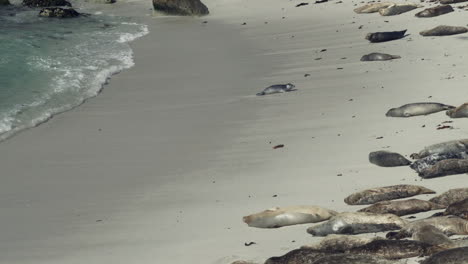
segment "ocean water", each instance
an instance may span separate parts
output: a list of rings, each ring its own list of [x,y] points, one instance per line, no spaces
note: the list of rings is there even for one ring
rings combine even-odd
[[[12,7],[6,8],[0,6],[0,140],[3,140],[22,130],[36,126],[57,114],[73,108],[81,104],[87,99],[97,95],[111,76],[134,65],[131,48],[128,43],[148,33],[146,25],[136,23],[130,18],[110,16],[100,13],[93,14],[89,16],[70,19],[55,19],[38,17],[38,9],[32,9]]]

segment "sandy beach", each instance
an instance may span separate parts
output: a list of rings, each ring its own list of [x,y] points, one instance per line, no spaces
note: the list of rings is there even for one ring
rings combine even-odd
[[[466,102],[466,34],[443,37],[421,37],[418,32],[440,25],[464,26],[465,11],[457,9],[449,14],[427,19],[414,17],[421,8],[397,16],[383,17],[378,14],[357,14],[352,11],[360,1],[334,1],[297,7],[298,1],[264,0],[205,0],[211,14],[205,17],[168,17],[152,13],[151,1],[118,1],[115,5],[102,7],[103,12],[131,16],[149,26],[150,33],[132,43],[135,66],[112,77],[101,94],[74,109],[0,143],[0,164],[2,171],[0,189],[1,228],[0,247],[0,263],[16,264],[149,263],[203,263],[222,264],[241,259],[262,263],[265,259],[320,240],[306,233],[307,224],[275,229],[255,229],[242,222],[243,216],[276,206],[315,205],[339,211],[355,211],[363,206],[347,206],[342,199],[355,191],[372,187],[400,184],[418,184],[441,193],[451,188],[465,187],[466,174],[423,180],[408,167],[382,168],[368,162],[369,151],[391,150],[408,156],[428,145],[448,140],[466,138],[468,125],[465,119],[450,119],[444,112],[409,118],[391,118],[384,116],[387,110],[407,103],[433,101],[457,106]],[[364,39],[368,32],[402,30],[407,29],[409,35],[399,40],[373,44]],[[294,82],[298,91],[261,97],[254,96],[270,84]],[[382,62],[360,62],[361,56],[373,52],[401,55],[401,59]],[[437,125],[449,119],[454,129],[437,130]],[[277,144],[284,144],[284,148],[272,149]],[[420,195],[421,200],[434,195]],[[422,3],[426,8],[434,4]]]

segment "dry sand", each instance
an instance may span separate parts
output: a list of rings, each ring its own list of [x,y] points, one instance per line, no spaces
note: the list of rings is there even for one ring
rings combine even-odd
[[[466,89],[466,35],[434,38],[420,37],[418,32],[441,24],[462,25],[466,10],[428,19],[413,17],[420,8],[395,17],[382,17],[378,14],[358,15],[352,11],[360,1],[338,3],[334,1],[295,8],[300,1],[266,0],[206,0],[212,15],[203,18],[151,17],[151,2],[121,0],[114,6],[102,7],[104,12],[135,15],[149,26],[151,33],[133,43],[136,66],[113,77],[100,95],[75,109],[1,143],[0,156],[2,170],[0,189],[0,263],[69,264],[96,263],[206,263],[221,264],[240,259],[260,261],[319,240],[307,234],[305,225],[269,230],[251,228],[242,222],[242,216],[276,206],[312,204],[340,211],[351,211],[362,208],[344,205],[343,198],[356,190],[394,184],[420,184],[440,192],[464,185],[466,174],[421,181],[409,168],[382,168],[370,164],[367,159],[368,152],[384,149],[408,155],[427,145],[450,139],[466,138],[468,125],[465,119],[454,120],[453,130],[436,130],[437,125],[449,118],[443,113],[405,119],[384,117],[389,108],[420,101],[433,101],[456,105],[466,102],[468,93]],[[404,39],[372,45],[363,38],[368,32],[397,30],[408,29],[409,36]],[[299,91],[262,97],[253,96],[269,84],[293,82]],[[359,62],[360,57],[371,52],[381,52],[400,55],[402,59],[386,62]],[[284,148],[273,150],[275,144],[285,144]],[[258,243],[248,247],[243,244],[252,241]]]

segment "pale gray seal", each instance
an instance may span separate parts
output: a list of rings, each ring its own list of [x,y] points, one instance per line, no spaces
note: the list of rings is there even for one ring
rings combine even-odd
[[[429,257],[423,261],[422,260],[421,264],[468,264],[468,247],[461,247],[459,248],[454,248],[439,252]]]
[[[294,91],[295,85],[291,84],[292,83],[288,83],[286,84],[280,84],[272,85],[266,88],[261,92],[256,94],[257,96],[268,95],[268,94],[281,93],[287,92]]]
[[[406,104],[397,108],[391,108],[386,114],[387,117],[409,117],[413,116],[426,115],[438,112],[455,108],[454,106],[447,105],[439,103],[427,102],[423,102],[419,103],[414,103]]]
[[[301,246],[301,248],[308,248],[317,250],[322,251],[339,253],[343,253],[347,250],[364,245],[375,240],[385,239],[381,237],[366,237],[350,235],[340,235],[332,234],[323,238],[318,244]]]
[[[373,233],[389,230],[394,230],[402,228],[403,226],[407,225],[407,221],[404,220],[393,214],[377,214],[362,212],[354,212],[356,213],[344,212],[346,213],[341,213],[333,217],[327,221],[311,227],[307,229],[308,233],[315,236],[326,236],[330,234],[350,234]]]
[[[404,37],[407,30],[404,30],[400,31],[382,32],[368,33],[365,38],[366,39],[373,43],[390,41],[393,40],[400,39]]]
[[[449,207],[448,206],[451,204],[462,201],[468,198],[468,188],[457,188],[455,189],[451,189],[429,200],[429,201]]]
[[[416,159],[420,159],[433,154],[455,153],[464,151],[468,151],[468,139],[458,139],[460,140],[455,140],[434,144],[426,147],[418,153],[411,154],[411,158]]]
[[[439,5],[439,6],[428,8],[422,11],[415,14],[416,17],[433,17],[449,13],[454,11],[454,9],[449,5]]]
[[[431,29],[422,31],[419,34],[423,36],[444,36],[460,34],[468,32],[468,30],[466,27],[454,26],[450,26],[442,25]]]
[[[431,178],[453,175],[459,174],[468,173],[468,159],[447,159],[439,161],[434,165],[421,171],[418,175],[421,177],[426,179]]]
[[[468,103],[465,103],[460,106],[457,107],[457,108],[446,111],[446,113],[449,117],[454,118],[464,118],[468,117]]]
[[[433,210],[442,209],[446,206],[441,205],[428,201],[416,199],[407,199],[409,200],[388,201],[384,201],[376,203],[368,207],[359,210],[359,212],[382,213],[390,213],[395,215],[400,216]]]
[[[393,186],[389,186],[369,189],[357,192],[352,194],[345,198],[345,203],[352,205],[360,205],[373,204],[377,202],[388,200],[398,199],[403,198],[410,197],[421,194],[432,194],[436,192],[429,189],[421,186],[413,185],[395,185]]]
[[[468,154],[465,150],[461,152],[456,152],[438,153],[432,154],[423,158],[417,160],[413,162],[410,166],[410,168],[411,168],[417,172],[420,173],[424,170],[425,170],[434,165],[438,162],[442,160],[451,159],[466,159],[468,158]]]
[[[410,240],[376,240],[364,245],[348,250],[347,253],[355,254],[376,255],[388,259],[399,259],[415,257],[419,257],[431,255],[444,249],[440,247],[429,244],[423,242]]]
[[[384,151],[374,151],[376,152],[371,152],[369,155],[369,162],[378,166],[385,167],[387,167],[406,166],[411,164],[412,163],[400,154],[394,152]]]
[[[395,59],[400,59],[401,57],[397,55],[393,55],[382,53],[369,53],[371,54],[363,55],[360,60],[361,61],[383,61]]]
[[[292,206],[290,207],[277,207],[263,211],[262,212],[243,217],[243,221],[252,227],[265,228],[277,228],[285,226],[308,223],[314,223],[323,221],[327,220],[338,213],[334,211],[326,209],[316,206]]]
[[[405,226],[398,232],[389,232],[385,237],[392,239],[401,239],[407,237],[409,237],[420,228],[425,225],[431,225],[438,229],[448,236],[455,235],[468,235],[468,221],[459,217],[455,216],[440,216],[436,217],[431,217],[414,221],[410,223]]]
[[[379,10],[380,15],[385,16],[390,16],[397,15],[413,10],[417,8],[422,7],[422,5],[411,3],[403,3],[401,4],[394,4],[387,7]]]
[[[387,2],[383,2],[385,3],[373,3],[367,4],[357,8],[353,11],[359,14],[364,13],[374,13],[379,11],[380,9],[385,8],[393,4],[394,3]]]

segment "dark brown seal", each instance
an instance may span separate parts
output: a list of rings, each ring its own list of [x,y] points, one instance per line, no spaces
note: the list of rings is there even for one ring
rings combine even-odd
[[[377,166],[386,167],[407,166],[411,164],[411,162],[401,155],[401,154],[393,152],[385,151],[374,151],[376,152],[371,152],[369,155],[369,161]]]
[[[434,28],[420,32],[420,35],[425,36],[444,36],[460,34],[468,32],[468,28],[459,26],[453,26],[441,25]]]
[[[452,204],[457,202],[462,201],[468,198],[468,188],[457,188],[455,189],[451,189],[429,200],[429,201],[446,206],[448,206]]]
[[[400,216],[433,210],[442,209],[446,207],[432,202],[416,199],[407,199],[409,200],[391,201],[383,201],[362,209],[358,211],[360,212],[383,213],[390,213],[395,215]]]
[[[461,201],[453,203],[454,204],[449,205],[443,214],[446,215],[452,215],[460,217],[465,219],[468,220],[468,198]]]
[[[421,264],[468,264],[468,247],[461,247],[459,248],[450,249],[443,251],[439,252],[433,255],[421,262]]]
[[[265,264],[295,264],[312,263],[316,260],[330,253],[325,252],[311,249],[303,248],[299,249],[296,249],[289,252],[284,255],[276,257],[272,257],[266,260]]]
[[[439,5],[439,6],[428,8],[422,11],[415,14],[416,17],[433,17],[441,15],[452,12],[455,10],[449,5]]]
[[[373,43],[384,42],[393,40],[400,39],[404,37],[407,30],[404,30],[400,31],[382,32],[368,33],[365,38],[366,39]]]
[[[419,176],[426,179],[431,178],[453,175],[459,174],[468,173],[468,159],[448,159],[439,161],[434,165],[426,169],[422,170],[419,174]]]
[[[376,255],[388,259],[401,259],[406,258],[427,256],[435,253],[442,250],[442,248],[437,246],[431,245],[423,242],[411,240],[376,240],[362,246],[350,249],[347,253],[356,254]]]
[[[377,202],[397,199],[410,197],[421,194],[432,194],[436,192],[429,189],[421,186],[413,185],[392,185],[394,186],[389,186],[369,189],[357,192],[350,195],[344,199],[345,203],[352,205],[360,205],[373,204]]]

